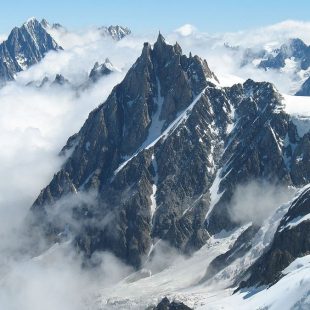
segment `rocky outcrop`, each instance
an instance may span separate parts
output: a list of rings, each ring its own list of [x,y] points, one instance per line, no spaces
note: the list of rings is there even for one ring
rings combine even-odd
[[[109,59],[107,58],[104,63],[100,64],[97,61],[94,66],[90,72],[89,77],[90,80],[95,83],[96,82],[102,77],[108,75],[114,71],[116,71]]]
[[[57,85],[62,86],[67,84],[68,85],[70,84],[69,80],[64,77],[64,76],[60,74],[56,74],[55,78],[51,85]],[[47,80],[43,79],[41,85],[42,86],[46,83],[45,81]]]
[[[65,27],[58,23],[56,23],[50,24],[46,19],[42,19],[40,23],[45,30],[48,31],[51,29],[54,30],[59,30],[66,31]]]
[[[297,91],[295,95],[298,96],[310,96],[310,78],[307,78],[301,86],[299,90]]]
[[[187,306],[183,303],[182,302],[174,301],[170,302],[168,298],[166,297],[164,297],[156,307],[150,307],[146,309],[151,310],[189,310],[193,309]]]
[[[290,39],[279,47],[269,51],[265,49],[255,49],[247,48],[243,53],[242,61],[241,62],[241,67],[249,64],[253,64],[259,68],[266,70],[272,69],[275,70],[281,70],[286,66],[288,61],[293,61],[296,65],[295,71],[297,72],[301,70],[307,70],[310,65],[310,47],[305,44],[302,40],[298,38],[293,38],[295,39]]]
[[[250,267],[245,276],[250,274],[248,280],[242,282],[240,286],[241,288],[251,286],[270,285],[276,282],[283,276],[282,271],[297,258],[306,255],[310,254],[310,189],[308,185],[297,198],[292,203],[286,214],[282,219],[275,234],[273,241],[269,249]]]
[[[7,40],[0,44],[0,79],[2,82],[14,80],[15,74],[26,69],[32,65],[38,63],[46,54],[48,52],[52,50],[56,51],[62,49],[53,39],[35,18],[30,19],[19,28],[15,27],[11,32]]]

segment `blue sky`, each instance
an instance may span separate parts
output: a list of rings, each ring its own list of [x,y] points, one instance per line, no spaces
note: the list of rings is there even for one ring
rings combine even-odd
[[[126,25],[137,33],[156,31],[160,29],[164,32],[170,31],[186,23],[194,24],[200,31],[215,32],[222,32],[242,30],[275,23],[288,19],[303,20],[309,20],[310,0],[219,0],[126,0],[87,0],[52,0],[48,1],[38,0],[26,0],[14,1],[0,0],[0,33],[8,33],[13,26],[19,25],[29,17],[45,18],[52,22],[59,22],[71,29],[81,28],[92,25],[102,25],[119,24]]]

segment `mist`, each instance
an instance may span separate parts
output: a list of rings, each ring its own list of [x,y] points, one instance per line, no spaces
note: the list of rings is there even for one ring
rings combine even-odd
[[[87,309],[91,303],[91,298],[95,298],[99,288],[101,289],[112,285],[133,271],[121,262],[111,254],[106,252],[95,254],[96,260],[101,262],[96,268],[90,269],[81,268],[82,263],[82,259],[68,243],[56,244],[44,254],[30,260],[20,261],[16,261],[9,266],[10,270],[5,275],[1,275],[0,288],[0,301],[1,309],[12,310],[18,309],[31,310],[52,310],[56,309],[63,310],[71,310]]]
[[[126,276],[132,270],[109,253],[93,253],[96,260],[96,268],[92,270],[82,268],[82,257],[77,254],[70,239],[61,244],[57,244],[39,257],[33,258],[24,251],[29,242],[23,234],[22,226],[32,204],[42,189],[47,185],[66,159],[58,155],[68,138],[79,130],[90,112],[105,100],[115,85],[121,81],[129,68],[139,54],[143,39],[133,38],[123,42],[116,42],[108,38],[96,37],[96,40],[85,41],[77,34],[75,38],[79,44],[65,39],[70,46],[64,51],[48,53],[40,63],[17,75],[16,81],[10,82],[0,90],[0,140],[1,146],[0,159],[1,163],[0,170],[0,238],[0,308],[9,310],[22,309],[62,309],[66,310],[86,309],[85,300],[88,295],[95,292],[98,288],[108,286]],[[96,84],[77,90],[78,86],[86,81],[90,71],[96,61],[102,63],[107,57],[120,70],[100,79]],[[34,81],[38,84],[46,76],[52,82],[56,74],[61,74],[70,81],[71,85],[49,85],[39,88],[28,83]],[[70,221],[69,211],[63,217],[63,221]],[[45,240],[39,236],[38,242],[44,244]],[[59,211],[64,209],[59,206]]]
[[[230,86],[250,78],[256,81],[268,81],[275,84],[276,88],[281,92],[288,94],[295,94],[307,76],[301,76],[292,68],[285,68],[285,71],[271,69],[267,71],[257,68],[252,64],[250,64],[240,67],[245,49],[250,48],[254,50],[258,50],[265,49],[269,51],[278,48],[292,38],[301,38],[306,44],[310,44],[310,22],[305,22],[288,20],[277,24],[237,32],[225,33],[209,33],[196,28],[195,25],[186,24],[167,35],[168,41],[172,43],[178,41],[185,53],[191,52],[206,59],[212,71],[214,71],[223,86]],[[223,45],[227,44],[233,48],[228,48]]]
[[[277,185],[267,182],[252,181],[246,184],[237,186],[232,198],[230,209],[230,213],[232,220],[238,223],[242,223],[242,224],[251,222],[255,225],[261,225],[268,217],[272,215],[277,208],[284,203],[291,200],[295,193],[295,189],[290,187]]]

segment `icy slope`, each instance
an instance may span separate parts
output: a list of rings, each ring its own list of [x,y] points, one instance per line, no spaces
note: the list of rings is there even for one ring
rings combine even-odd
[[[261,288],[261,290],[254,290],[246,293],[238,294],[226,297],[224,292],[220,295],[216,295],[208,301],[206,297],[206,304],[195,309],[212,310],[225,309],[254,310],[259,310],[263,309],[270,310],[295,310],[310,309],[310,255],[297,259],[288,266],[283,272],[286,275],[278,282],[269,288]]]
[[[173,263],[171,266],[158,273],[152,275],[150,271],[147,273],[145,269],[142,274],[149,275],[144,278],[131,282],[132,276],[125,279],[116,285],[98,292],[98,295],[95,309],[143,309],[152,304],[157,304],[162,297],[167,296],[181,300],[189,306],[192,306],[207,296],[215,288],[196,286],[204,275],[206,269],[209,263],[217,256],[222,253],[226,252],[240,234],[246,227],[243,227],[230,234],[224,233],[216,235],[210,238],[205,246],[198,251],[190,258],[186,258],[179,256],[175,256]],[[197,294],[194,291],[203,291]]]

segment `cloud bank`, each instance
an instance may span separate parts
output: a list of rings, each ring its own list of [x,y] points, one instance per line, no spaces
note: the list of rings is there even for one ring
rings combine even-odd
[[[250,78],[256,81],[268,81],[273,83],[281,92],[289,94],[294,94],[307,76],[308,72],[303,72],[302,75],[296,73],[294,69],[287,67],[284,72],[273,70],[260,70],[251,64],[240,67],[245,49],[250,48],[254,50],[258,50],[265,49],[269,51],[279,47],[289,39],[294,38],[301,38],[306,44],[310,44],[310,22],[295,21],[289,20],[274,25],[236,32],[211,34],[206,32],[201,32],[192,25],[187,24],[177,29],[166,37],[171,42],[178,41],[183,49],[186,53],[192,52],[204,58],[208,61],[210,67],[218,76],[224,86],[229,86],[236,82],[240,82],[240,78],[244,80]],[[232,47],[227,49],[224,45]]]

